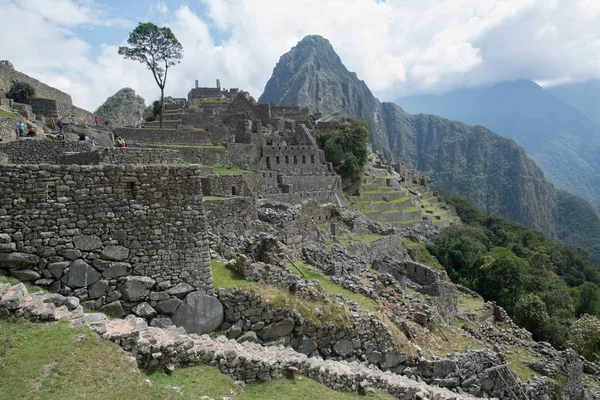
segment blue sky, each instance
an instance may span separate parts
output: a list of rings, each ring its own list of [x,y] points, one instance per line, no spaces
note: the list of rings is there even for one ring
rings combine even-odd
[[[185,48],[183,62],[170,70],[166,93],[184,97],[197,78],[201,85],[212,86],[218,77],[224,87],[240,87],[258,98],[279,58],[307,34],[319,34],[329,39],[346,66],[366,82],[375,94],[384,100],[391,100],[414,94],[443,92],[454,88],[493,84],[503,80],[531,79],[546,85],[600,78],[600,0],[216,0],[0,0],[4,32],[16,32],[0,40],[0,58],[12,60],[17,69],[71,94],[76,105],[92,110],[122,87],[131,87],[149,103],[158,96],[158,90],[149,72],[140,64],[122,58],[116,53],[137,23],[149,21],[171,28]]]

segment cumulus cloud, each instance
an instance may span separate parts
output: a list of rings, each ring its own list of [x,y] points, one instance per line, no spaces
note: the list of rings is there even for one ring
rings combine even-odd
[[[499,81],[526,78],[549,84],[600,78],[600,35],[596,27],[600,21],[600,2],[592,0],[423,0],[418,2],[403,0],[354,0],[351,4],[345,0],[198,0],[190,6],[180,6],[167,0],[153,1],[146,11],[156,24],[170,26],[183,45],[185,54],[181,64],[170,69],[167,93],[184,97],[196,78],[203,85],[212,86],[218,77],[224,86],[245,88],[258,98],[280,56],[308,34],[319,34],[329,39],[347,67],[356,72],[379,97],[388,100],[411,94],[445,91],[458,87],[494,83]],[[90,52],[90,45],[73,33],[75,28],[91,26],[100,33],[109,27],[131,23],[121,18],[112,18],[107,8],[92,0],[10,0],[0,8],[9,30],[23,32],[0,43],[0,53],[13,60],[19,69],[71,93],[75,103],[94,110],[107,96],[126,86],[132,87],[149,102],[157,97],[158,90],[145,66],[117,56],[117,49],[127,38],[125,33],[121,43],[107,43],[97,52]],[[22,20],[27,20],[27,29],[22,29]],[[55,57],[66,53],[69,57]]]

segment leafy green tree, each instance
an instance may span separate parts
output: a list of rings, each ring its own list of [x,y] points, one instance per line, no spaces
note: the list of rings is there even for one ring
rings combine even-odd
[[[29,99],[35,95],[35,91],[33,87],[29,83],[23,82],[13,82],[9,90],[6,95],[7,97],[12,99],[16,102],[23,103],[27,103]]]
[[[546,324],[549,318],[545,303],[541,298],[534,294],[528,293],[530,294],[525,294],[519,297],[514,307],[513,313],[513,317],[516,323],[532,332],[539,332]]]
[[[152,72],[155,80],[161,91],[160,110],[164,108],[164,89],[167,81],[168,69],[172,66],[178,64],[183,56],[183,48],[175,36],[168,27],[159,27],[149,22],[147,23],[140,23],[130,34],[127,42],[131,47],[123,46],[119,48],[118,53],[126,58],[134,60],[147,65],[146,66]],[[162,130],[163,124],[163,114],[161,111],[160,116],[160,127]]]
[[[590,282],[586,282],[581,285],[573,289],[573,293],[576,300],[576,312],[578,316],[586,314],[597,315],[600,310],[600,288],[594,283]]]
[[[511,250],[504,248],[496,248],[487,256],[487,260],[479,270],[476,289],[484,298],[498,302],[502,306],[511,310],[522,291],[523,275],[527,267],[527,261],[520,258],[514,254]]]
[[[366,122],[349,117],[342,122],[341,128],[325,133],[317,131],[317,141],[320,148],[324,151],[326,159],[333,164],[335,170],[344,178],[355,178],[359,176],[366,162],[368,155],[367,143],[369,135],[368,127]]]
[[[570,328],[569,337],[567,344],[583,356],[589,360],[594,361],[598,359],[600,355],[600,321],[597,317],[586,314],[573,323]]]

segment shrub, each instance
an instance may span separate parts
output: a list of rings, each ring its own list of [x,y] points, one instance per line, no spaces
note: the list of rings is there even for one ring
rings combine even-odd
[[[33,87],[29,84],[25,82],[14,82],[11,86],[9,90],[6,95],[8,98],[12,98],[16,102],[23,103],[27,103],[29,99],[35,95],[35,91]]]
[[[597,317],[586,314],[571,325],[568,342],[568,345],[578,352],[581,355],[592,361],[597,360],[600,353],[600,321]]]

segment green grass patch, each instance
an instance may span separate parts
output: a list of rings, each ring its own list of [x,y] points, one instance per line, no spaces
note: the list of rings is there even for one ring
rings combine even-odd
[[[238,168],[237,168],[236,168],[214,167],[214,173],[219,174],[238,174],[255,173],[255,171]]]
[[[379,307],[376,301],[364,295],[353,292],[332,281],[325,275],[319,272],[313,267],[306,264],[300,261],[294,261],[294,263],[302,272],[307,279],[312,279],[317,280],[328,294],[340,294],[346,298],[354,301],[362,308],[368,311],[374,312],[378,311]],[[285,262],[291,272],[297,275],[301,275],[295,267],[288,262]]]
[[[214,200],[221,200],[228,199],[228,197],[213,195],[203,195],[203,200],[209,200],[207,201]]]
[[[40,291],[47,293],[49,292],[46,289],[20,281],[18,279],[11,277],[0,277],[0,283],[8,283],[12,285],[17,285],[15,284],[23,283],[30,294],[33,293]]]
[[[506,358],[511,367],[521,381],[525,382],[529,379],[534,376],[540,376],[537,374],[525,363],[536,361],[536,358],[523,347],[510,345],[508,347],[508,351],[505,351]]]
[[[473,312],[480,313],[484,306],[484,301],[462,293],[458,291],[459,308]]]
[[[439,262],[434,256],[429,253],[425,245],[420,243],[414,242],[407,238],[403,237],[402,236],[402,240],[406,247],[411,250],[411,254],[414,260],[420,263],[434,268],[440,270],[444,270],[443,266]]]
[[[388,210],[384,211],[380,214],[385,215],[395,214],[399,214],[402,212],[399,210]]]
[[[359,240],[366,244],[369,244],[379,239],[384,236],[378,234],[372,233],[364,233],[366,234],[361,234],[357,236]]]
[[[0,320],[0,399],[90,399],[157,398],[171,399],[180,398],[178,394],[161,386],[148,386],[143,375],[116,344],[103,340],[88,329],[73,329],[64,324],[36,324],[20,319]]]
[[[256,283],[245,280],[240,274],[225,267],[224,262],[214,258],[211,261],[211,267],[213,278],[213,284],[216,289],[221,288],[225,289],[244,288],[244,289],[256,286]]]
[[[19,117],[18,115],[0,108],[0,116],[5,116],[12,117],[16,119]]]

